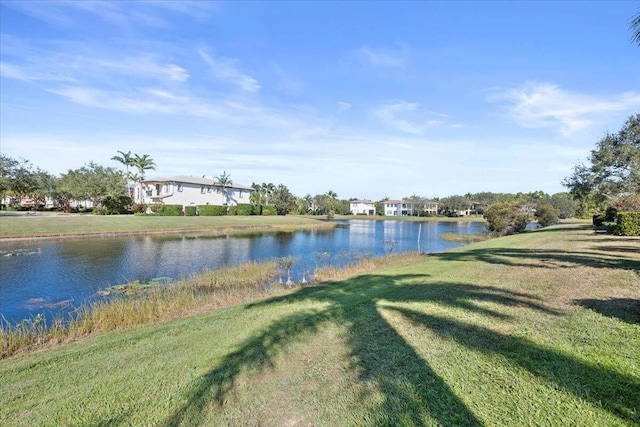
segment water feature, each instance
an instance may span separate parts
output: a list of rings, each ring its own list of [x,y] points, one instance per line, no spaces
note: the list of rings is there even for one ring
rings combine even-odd
[[[13,323],[40,313],[49,316],[99,298],[98,291],[107,287],[136,280],[146,282],[160,278],[173,279],[222,266],[292,256],[295,260],[291,278],[295,281],[308,280],[318,265],[341,265],[357,256],[373,256],[411,251],[440,252],[463,244],[441,240],[438,236],[445,233],[474,234],[485,229],[483,223],[458,222],[425,222],[350,220],[338,222],[336,229],[261,234],[231,237],[213,237],[186,235],[152,235],[117,237],[7,242],[0,243],[0,313],[5,320]]]

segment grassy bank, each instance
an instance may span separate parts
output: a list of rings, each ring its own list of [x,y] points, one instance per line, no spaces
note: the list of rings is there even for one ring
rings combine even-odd
[[[119,216],[44,214],[40,213],[35,215],[22,215],[18,216],[0,215],[0,239],[76,237],[123,234],[166,233],[206,233],[212,235],[220,235],[264,231],[287,231],[316,228],[331,227],[335,224],[315,219],[292,216],[257,216],[189,217]]]
[[[242,305],[238,305],[168,322],[119,330],[78,342],[0,361],[0,388],[3,392],[0,424],[5,425],[439,425],[574,425],[607,426],[640,425],[640,309],[640,239],[597,235],[589,227],[579,223],[488,241],[456,250],[382,267]]]

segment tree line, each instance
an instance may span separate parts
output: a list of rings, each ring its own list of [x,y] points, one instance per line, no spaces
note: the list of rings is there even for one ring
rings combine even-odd
[[[535,217],[543,226],[553,223],[560,219],[572,217],[598,217],[605,221],[613,221],[618,211],[640,212],[640,114],[635,114],[627,119],[620,131],[606,134],[591,152],[586,164],[581,163],[575,166],[572,174],[561,183],[570,191],[551,195],[541,191],[522,193],[503,193],[483,192],[429,199],[418,195],[406,196],[402,200],[410,205],[413,216],[426,216],[434,214],[425,207],[437,202],[439,215],[456,216],[462,212],[482,215],[487,219],[490,230],[500,233],[519,232]],[[112,159],[124,165],[125,170],[102,166],[92,162],[56,177],[23,159],[16,159],[0,154],[0,199],[9,206],[18,206],[27,197],[34,207],[44,206],[46,199],[57,201],[61,209],[68,211],[78,207],[73,201],[91,201],[98,213],[110,214],[133,210],[144,211],[145,207],[133,205],[132,185],[143,182],[147,171],[155,170],[156,164],[150,156],[120,151]],[[351,215],[350,202],[357,199],[340,199],[332,189],[323,194],[296,197],[285,184],[254,183],[250,202],[256,207],[255,212],[261,215],[265,206],[273,208],[278,215],[296,214],[327,215]],[[213,181],[226,189],[233,183],[226,171]],[[376,202],[376,213],[383,216],[382,204],[390,198],[386,197]]]
[[[123,163],[128,168],[124,172],[116,168],[102,166],[92,161],[76,170],[71,170],[57,177],[41,169],[25,159],[15,159],[4,154],[0,155],[0,198],[3,208],[20,208],[25,201],[35,210],[46,207],[46,201],[55,201],[58,208],[68,212],[86,209],[85,202],[90,202],[96,213],[107,214],[122,213],[133,207],[131,182],[141,182],[147,170],[155,170],[155,164],[149,155],[132,155],[128,153],[119,152],[123,156],[114,156],[113,160]],[[131,173],[130,168],[136,171]]]

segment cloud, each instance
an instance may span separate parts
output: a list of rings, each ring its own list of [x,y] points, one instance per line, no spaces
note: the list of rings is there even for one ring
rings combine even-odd
[[[521,126],[528,128],[556,128],[564,137],[588,128],[605,116],[615,115],[626,112],[631,112],[640,108],[640,92],[627,92],[615,95],[603,96],[573,92],[565,90],[556,85],[549,83],[526,83],[523,87],[497,91],[488,97],[488,102],[503,103],[510,117]]]
[[[409,59],[408,51],[404,48],[397,50],[392,50],[380,48],[372,48],[366,45],[356,51],[357,55],[365,60],[374,67],[389,68],[404,68],[408,65]]]
[[[96,81],[106,75],[110,76],[102,82],[108,82],[113,80],[113,75],[116,74],[134,79],[146,79],[150,78],[160,81],[174,81],[181,82],[185,81],[190,77],[188,72],[183,67],[165,60],[154,54],[137,53],[117,58],[113,55],[103,53],[103,57],[70,52],[60,53],[50,53],[46,50],[31,48],[32,51],[29,56],[20,58],[21,64],[4,61],[0,63],[2,77],[28,81],[68,82],[75,81]]]
[[[70,75],[66,74],[61,70],[51,70],[43,69],[37,66],[20,66],[4,62],[0,62],[0,75],[4,78],[8,78],[30,82],[40,81],[71,82],[76,80]]]
[[[214,58],[204,50],[200,49],[198,52],[203,60],[209,65],[215,77],[219,79],[236,85],[244,91],[252,93],[257,92],[261,87],[257,80],[250,76],[241,72],[236,68],[237,60],[226,58]]]
[[[168,0],[154,1],[150,0],[129,2],[121,1],[90,0],[76,1],[61,1],[49,0],[36,2],[24,1],[7,1],[6,5],[24,14],[40,20],[51,25],[68,27],[82,25],[87,21],[86,15],[93,15],[99,18],[103,22],[123,28],[130,29],[136,26],[157,27],[163,28],[171,25],[172,20],[164,16],[164,12],[181,14],[196,19],[201,19],[210,15],[217,6],[211,2],[197,1],[174,1]]]
[[[422,135],[427,128],[444,123],[443,120],[446,116],[442,114],[420,110],[420,104],[404,101],[400,101],[383,105],[375,109],[372,114],[376,118],[380,120],[385,125],[400,131],[416,135]]]

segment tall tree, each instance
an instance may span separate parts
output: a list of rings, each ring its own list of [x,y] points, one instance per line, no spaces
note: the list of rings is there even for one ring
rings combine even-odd
[[[563,184],[575,198],[582,202],[594,198],[603,208],[612,198],[640,194],[640,113],[628,118],[620,131],[614,134],[608,133],[596,144],[596,148],[590,152],[589,165],[579,164],[574,167],[573,174],[563,180]]]
[[[296,198],[285,185],[281,184],[276,187],[276,188],[273,194],[272,199],[273,206],[274,206],[278,215],[286,215],[296,208]]]
[[[92,162],[79,169],[73,170],[69,170],[67,174],[62,175],[58,183],[58,191],[62,199],[68,201],[74,200],[79,202],[89,200],[93,203],[95,207],[101,207],[103,203],[107,198],[116,199],[126,196],[125,189],[126,181],[120,171],[110,167],[104,167]]]
[[[0,153],[0,200],[4,200],[6,197],[10,197],[12,192],[13,182],[15,178],[16,170],[19,165],[18,161],[10,157]]]
[[[463,196],[457,195],[444,198],[440,201],[440,208],[443,213],[449,216],[457,216],[462,211],[466,211],[470,209],[471,203],[469,199]]]

